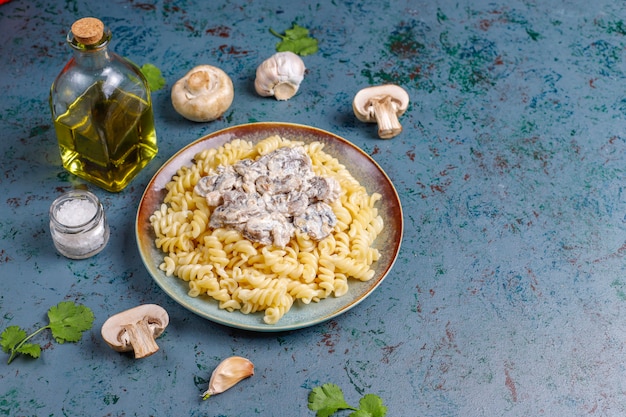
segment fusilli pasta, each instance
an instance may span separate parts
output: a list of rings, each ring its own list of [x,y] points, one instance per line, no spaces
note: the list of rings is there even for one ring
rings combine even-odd
[[[381,256],[372,244],[384,227],[383,221],[374,205],[382,197],[376,193],[368,195],[366,190],[336,158],[323,151],[324,144],[320,142],[307,143],[292,141],[279,136],[272,136],[256,143],[235,139],[218,148],[207,149],[196,154],[192,166],[180,168],[166,186],[166,195],[160,208],[151,215],[150,221],[155,234],[155,245],[166,254],[159,268],[167,274],[188,282],[190,297],[206,295],[216,300],[220,309],[245,313],[264,312],[263,320],[268,324],[275,324],[286,314],[295,302],[306,304],[320,301],[330,296],[340,297],[349,291],[349,278],[365,281],[375,275],[371,265]],[[203,197],[196,195],[193,190],[196,183],[204,176],[214,174],[220,165],[227,166],[246,158],[255,159],[279,148],[302,146],[311,159],[316,175],[333,177],[341,186],[340,196],[331,206],[338,220],[330,235],[317,242],[304,233],[297,233],[283,249],[246,240],[238,231],[224,228],[213,229],[208,225],[212,210]]]

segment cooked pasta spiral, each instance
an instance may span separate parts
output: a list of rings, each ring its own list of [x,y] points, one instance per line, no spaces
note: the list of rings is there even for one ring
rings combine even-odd
[[[150,218],[155,237],[155,246],[165,253],[159,268],[168,276],[174,276],[188,283],[188,294],[193,297],[206,295],[216,300],[220,308],[232,312],[238,311],[245,314],[264,312],[263,321],[268,324],[275,324],[298,302],[304,305],[322,300],[330,296],[341,297],[349,291],[349,278],[364,281],[374,277],[372,266],[381,256],[373,243],[385,225],[375,206],[382,196],[376,193],[369,195],[366,190],[337,159],[323,150],[324,144],[320,142],[305,143],[294,141],[278,136],[272,136],[256,143],[235,139],[217,148],[206,149],[196,154],[192,165],[181,167],[165,187],[166,193],[163,202]],[[339,197],[331,206],[338,221],[330,235],[319,241],[312,240],[307,234],[297,233],[284,248],[261,244],[244,238],[239,231],[223,228],[212,229],[209,224],[212,209],[204,198],[193,192],[196,183],[204,176],[215,174],[219,166],[231,165],[243,159],[255,159],[282,147],[302,146],[310,158],[316,175],[333,177],[340,184],[341,190]]]

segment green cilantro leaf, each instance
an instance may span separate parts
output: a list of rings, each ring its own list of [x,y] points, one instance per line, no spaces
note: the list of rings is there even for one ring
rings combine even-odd
[[[382,400],[379,396],[372,394],[367,394],[363,396],[359,402],[360,410],[365,411],[369,414],[366,415],[373,417],[384,417],[387,412],[387,407],[384,406]]]
[[[298,39],[307,37],[309,33],[308,29],[305,28],[298,25],[294,23],[291,29],[289,29],[285,30],[285,36],[289,39]]]
[[[27,343],[23,343],[16,351],[19,353],[28,355],[35,359],[40,357],[41,351],[41,347],[39,344]]]
[[[143,74],[146,78],[148,82],[149,87],[151,91],[156,91],[161,89],[165,86],[166,82],[159,68],[152,64],[146,62],[140,69]]]
[[[346,403],[343,392],[339,386],[330,383],[326,383],[321,386],[315,387],[310,393],[308,399],[308,406],[310,410],[316,411],[316,417],[329,417],[340,410],[353,410],[348,417],[385,417],[387,413],[387,407],[384,406],[381,398],[374,394],[367,394],[361,398],[359,404],[360,408],[353,407]]]
[[[308,404],[309,409],[316,412],[317,417],[328,417],[330,416],[340,409],[354,409],[347,404],[342,391],[340,387],[335,384],[327,383],[314,388],[309,395]]]
[[[281,52],[290,51],[299,55],[304,56],[312,54],[318,51],[318,41],[309,35],[309,30],[294,23],[292,28],[285,30],[285,34],[283,35],[270,28],[270,33],[282,39],[280,42],[276,44],[276,51]]]
[[[47,329],[51,330],[53,336],[58,343],[71,342],[75,342],[81,339],[83,332],[91,328],[93,324],[94,318],[93,312],[89,308],[82,305],[78,305],[70,301],[64,301],[50,308],[48,312],[49,324],[38,329],[29,335],[18,326],[9,326],[0,335],[0,344],[4,352],[11,354],[7,362],[9,365],[18,354],[25,354],[35,358],[40,357],[41,351],[41,345],[27,342],[39,333]]]
[[[317,40],[310,38],[306,38],[304,39],[300,39],[294,40],[288,39],[281,42],[277,44],[276,51],[281,52],[290,51],[302,56],[310,55],[314,53],[318,50]]]
[[[360,409],[351,413],[350,413],[348,417],[372,417],[372,414],[367,411]]]
[[[9,326],[4,330],[0,336],[0,344],[2,348],[3,352],[8,353],[19,343],[27,337],[27,333],[18,326]]]
[[[58,343],[71,342],[76,342],[80,340],[83,332],[91,328],[94,320],[93,312],[88,308],[82,305],[78,305],[70,301],[61,302],[55,306],[51,307],[48,312],[49,324],[48,326],[51,330],[53,336]]]

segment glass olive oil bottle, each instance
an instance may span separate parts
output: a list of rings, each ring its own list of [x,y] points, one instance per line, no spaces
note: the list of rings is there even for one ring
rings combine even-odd
[[[74,23],[66,39],[74,51],[74,55],[53,83],[50,94],[50,104],[63,166],[70,172],[111,192],[121,191],[156,155],[158,151],[150,93],[145,77],[136,66],[108,49],[111,33],[100,20],[93,18],[83,18]]]

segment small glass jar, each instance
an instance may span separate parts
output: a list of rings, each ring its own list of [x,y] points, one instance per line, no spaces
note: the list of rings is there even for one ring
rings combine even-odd
[[[105,216],[103,206],[93,193],[83,190],[72,190],[58,197],[52,204],[49,211],[50,221],[50,232],[57,251],[65,257],[73,259],[84,259],[99,253],[107,244],[109,237],[109,228]]]

